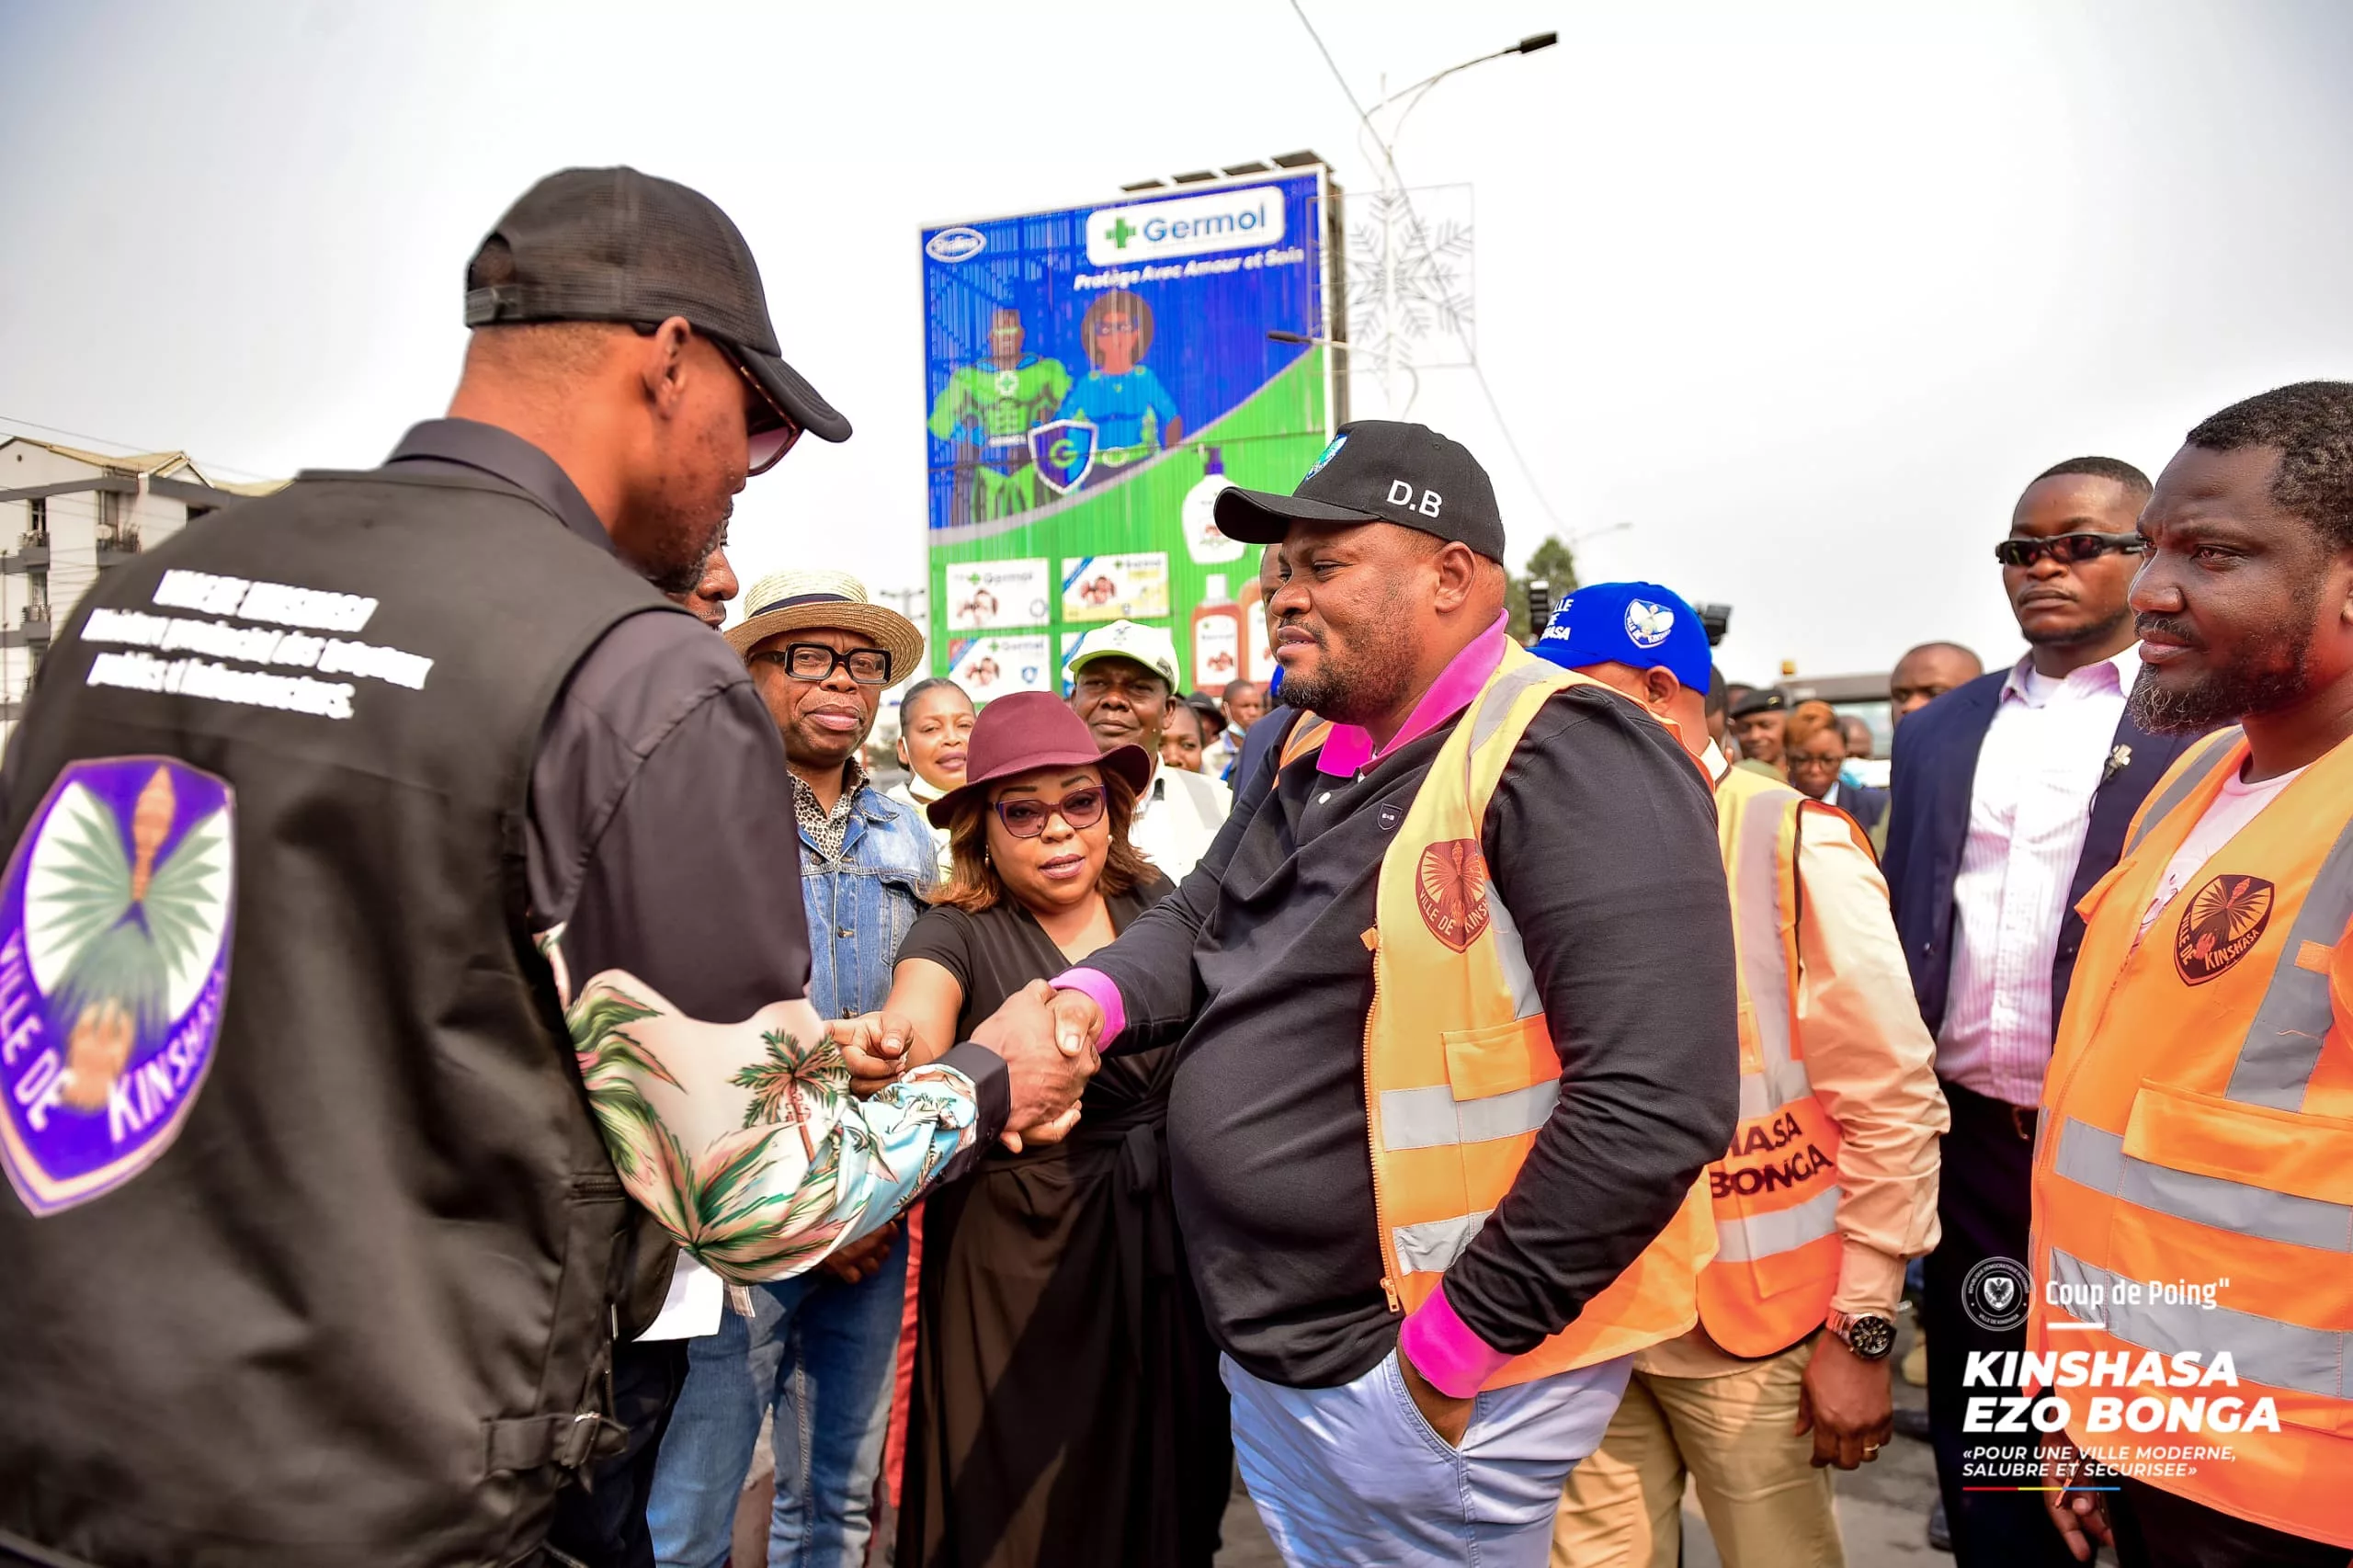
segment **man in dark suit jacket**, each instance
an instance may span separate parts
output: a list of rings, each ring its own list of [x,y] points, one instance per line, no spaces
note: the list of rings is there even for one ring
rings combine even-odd
[[[1969,1353],[2022,1348],[2032,1144],[2041,1080],[2085,925],[2073,907],[2119,858],[2131,816],[2189,739],[2143,733],[2124,711],[2140,664],[2127,594],[2140,558],[2135,519],[2152,487],[2141,472],[2113,460],[2086,457],[2056,465],[2026,488],[1998,551],[2006,587],[2030,653],[2015,667],[1968,681],[1912,713],[1896,728],[1885,865],[1895,918],[1954,1121],[1943,1145],[1939,1244],[1927,1262],[1924,1319],[1929,1346],[1930,1423],[1946,1515],[1959,1564],[2029,1568],[2073,1562],[2034,1493],[1961,1489],[2031,1484],[2035,1438],[1962,1431],[1968,1402],[2018,1391],[1962,1384]]]

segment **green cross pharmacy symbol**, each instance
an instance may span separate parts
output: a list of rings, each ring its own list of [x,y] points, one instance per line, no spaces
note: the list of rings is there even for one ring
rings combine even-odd
[[[1123,249],[1128,240],[1136,234],[1137,231],[1128,223],[1123,216],[1115,216],[1115,222],[1108,233],[1116,248]]]

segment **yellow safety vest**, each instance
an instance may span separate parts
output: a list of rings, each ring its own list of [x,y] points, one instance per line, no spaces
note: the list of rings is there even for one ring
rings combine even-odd
[[[2145,1351],[2168,1358],[2157,1384],[2054,1382],[2078,1447],[2150,1464],[2148,1483],[2293,1534],[2353,1549],[2353,740],[2315,761],[2189,878],[2141,935],[2139,920],[2177,850],[2249,751],[2235,729],[2208,738],[2177,762],[2134,820],[2125,858],[2082,902],[2087,927],[2043,1093],[2034,1164],[2030,1351],[2123,1356],[2138,1374]],[[2093,1399],[2154,1400],[2155,1430],[2093,1426]],[[2184,1352],[2204,1368],[2228,1352],[2236,1383],[2175,1376]],[[2258,1398],[2275,1407],[2278,1431],[2247,1428]],[[2167,1449],[2227,1447],[2234,1457],[2181,1461]],[[2192,1399],[2210,1412],[2201,1430],[2185,1425]],[[2214,1403],[2236,1400],[2227,1429]]]
[[[1393,1308],[1409,1312],[1427,1298],[1507,1191],[1559,1096],[1560,1061],[1516,924],[1492,887],[1481,846],[1486,810],[1510,756],[1549,697],[1571,685],[1597,684],[1531,656],[1515,643],[1442,746],[1381,865],[1374,926],[1364,937],[1374,957],[1374,994],[1366,1025],[1364,1063],[1372,1176],[1385,1289]],[[1560,1334],[1504,1366],[1483,1387],[1506,1386],[1613,1358],[1685,1333],[1697,1319],[1696,1280],[1716,1246],[1703,1179],[1658,1237]],[[1305,725],[1285,750],[1285,763],[1318,746],[1328,730]]]
[[[1815,1097],[1807,1076],[1797,1020],[1798,928],[1801,912],[1796,854],[1803,812],[1831,811],[1782,783],[1734,767],[1717,787],[1719,836],[1730,887],[1739,980],[1741,1118],[1725,1157],[1707,1171],[1719,1250],[1699,1282],[1699,1318],[1713,1341],[1739,1357],[1764,1357],[1785,1349],[1824,1322],[1838,1278],[1843,1248],[1837,1233],[1839,1129]]]

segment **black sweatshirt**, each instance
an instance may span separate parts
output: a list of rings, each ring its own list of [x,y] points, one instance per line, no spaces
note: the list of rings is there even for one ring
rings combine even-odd
[[[1254,778],[1214,845],[1179,890],[1086,962],[1118,983],[1127,1020],[1114,1051],[1185,1039],[1168,1111],[1175,1196],[1184,1239],[1216,1339],[1253,1376],[1291,1387],[1336,1386],[1361,1375],[1387,1355],[1401,1323],[1381,1292],[1361,1062],[1372,958],[1359,937],[1374,922],[1379,862],[1452,725],[1447,721],[1347,778],[1322,774],[1313,756]],[[1615,694],[1585,686],[1554,696],[1519,743],[1488,812],[1483,837],[1494,890],[1518,924],[1562,1060],[1562,1095],[1508,1194],[1445,1278],[1449,1303],[1496,1350],[1520,1354],[1565,1326],[1665,1228],[1703,1166],[1726,1148],[1736,1118],[1738,1058],[1733,947],[1711,790],[1667,729]]]

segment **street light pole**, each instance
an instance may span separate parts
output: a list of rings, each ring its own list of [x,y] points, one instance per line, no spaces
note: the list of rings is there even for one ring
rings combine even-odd
[[[1378,101],[1363,116],[1363,131],[1371,135],[1379,151],[1378,170],[1381,181],[1382,307],[1385,328],[1383,333],[1381,379],[1385,412],[1392,418],[1399,415],[1393,388],[1399,365],[1396,304],[1397,290],[1394,233],[1403,188],[1392,153],[1406,117],[1439,81],[1473,66],[1508,55],[1531,53],[1558,43],[1556,31],[1528,36],[1514,45],[1449,66]],[[1385,135],[1375,126],[1371,117],[1401,99],[1407,99]]]

